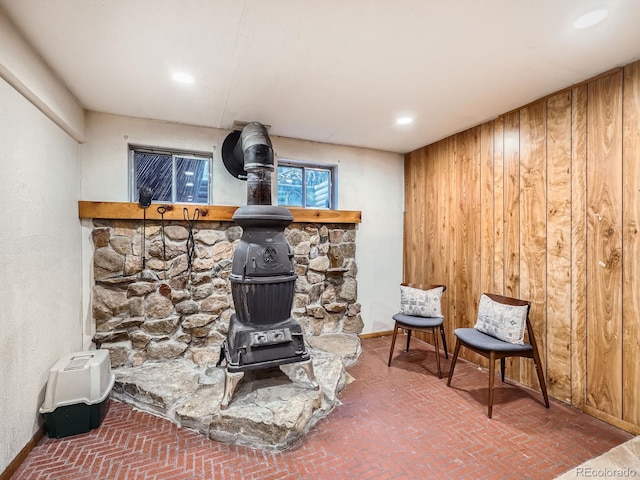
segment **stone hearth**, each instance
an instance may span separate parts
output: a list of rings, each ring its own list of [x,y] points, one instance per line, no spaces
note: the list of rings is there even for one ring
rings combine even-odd
[[[221,411],[220,406],[224,388],[224,368],[196,364],[184,358],[145,363],[141,365],[116,369],[116,383],[110,397],[167,419],[183,427],[193,429],[217,441],[270,450],[281,450],[289,447],[305,434],[320,420],[326,417],[339,403],[338,394],[353,378],[344,369],[356,361],[360,353],[360,340],[355,334],[328,334],[308,338],[312,362],[320,389],[314,389],[298,364],[294,363],[275,368],[247,372],[227,409]]]

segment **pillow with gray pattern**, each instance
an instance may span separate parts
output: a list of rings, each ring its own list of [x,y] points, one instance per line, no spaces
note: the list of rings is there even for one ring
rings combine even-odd
[[[444,287],[438,287],[428,290],[424,290],[407,286],[401,286],[401,313],[407,315],[425,317],[442,317],[441,301],[441,297],[444,291]]]
[[[507,305],[493,300],[488,296],[483,294],[479,302],[478,317],[474,328],[481,332],[506,342],[523,345],[524,334],[526,329],[527,306],[521,306]]]

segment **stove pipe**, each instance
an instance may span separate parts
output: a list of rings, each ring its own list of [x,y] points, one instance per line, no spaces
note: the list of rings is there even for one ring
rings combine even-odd
[[[253,122],[248,124],[244,127],[234,150],[234,157],[243,159],[245,169],[247,173],[247,205],[271,205],[271,175],[274,168],[274,158],[272,145],[266,129],[263,125],[257,122]]]

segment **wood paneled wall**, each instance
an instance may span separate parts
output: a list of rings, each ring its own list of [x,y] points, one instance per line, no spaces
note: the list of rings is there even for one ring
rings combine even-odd
[[[486,291],[528,299],[532,304],[530,316],[542,356],[550,395],[627,430],[640,434],[640,211],[640,61],[538,101],[496,119],[410,153],[405,156],[405,201],[404,282],[443,283],[448,287],[443,300],[448,345],[454,346],[453,329],[474,326],[479,296]],[[507,376],[525,385],[540,389],[531,361],[515,358],[508,363]],[[484,359],[466,351],[466,358],[480,364]]]

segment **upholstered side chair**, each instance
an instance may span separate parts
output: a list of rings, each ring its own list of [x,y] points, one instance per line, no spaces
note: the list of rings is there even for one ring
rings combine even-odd
[[[388,366],[391,366],[396,339],[399,329],[403,329],[407,334],[406,352],[409,351],[412,330],[433,334],[436,358],[438,377],[442,378],[439,348],[439,335],[442,339],[445,358],[448,358],[446,339],[443,325],[444,321],[441,305],[441,297],[447,287],[443,285],[428,285],[408,283],[401,283],[401,311],[393,316],[395,322],[388,362]]]
[[[447,385],[450,386],[459,352],[463,346],[489,359],[488,417],[491,418],[494,399],[494,389],[495,361],[499,359],[501,367],[501,380],[505,382],[505,358],[510,357],[524,357],[533,359],[546,409],[550,406],[540,357],[532,327],[529,318],[530,302],[518,299],[494,294],[486,293],[481,296],[478,311],[478,318],[474,328],[458,328],[454,330],[456,341],[453,358],[448,377]],[[526,330],[529,343],[524,342],[524,334]]]

